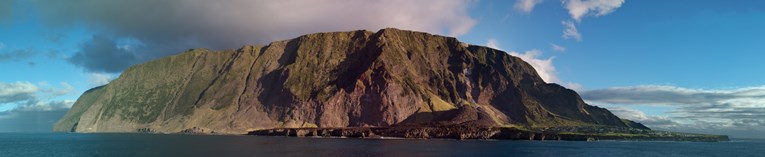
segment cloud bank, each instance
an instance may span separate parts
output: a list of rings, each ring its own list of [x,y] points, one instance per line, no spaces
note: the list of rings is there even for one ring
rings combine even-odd
[[[16,102],[30,99],[34,97],[39,88],[33,84],[29,82],[18,82],[10,83],[0,82],[0,105],[7,103]]]
[[[0,127],[0,132],[51,132],[53,124],[58,121],[58,119],[64,115],[75,101],[69,100],[57,101],[41,102],[34,100],[26,102],[15,108],[10,110],[0,112]]]
[[[37,102],[37,99],[41,97],[47,97],[47,98],[70,94],[74,91],[74,87],[69,84],[65,82],[60,83],[61,89],[50,85],[46,82],[41,82],[39,86],[29,82],[23,82],[19,81],[10,83],[6,82],[0,82],[0,106],[5,105],[12,105],[17,104],[21,102],[26,102],[33,101]]]
[[[632,113],[619,115],[630,118],[631,115],[636,121],[646,123],[655,127],[671,130],[688,130],[697,131],[712,130],[765,131],[765,86],[720,90],[693,89],[671,86],[648,85],[644,86],[617,87],[586,91],[581,94],[584,99],[594,104],[608,104],[621,107],[648,106],[659,106],[672,108],[665,113],[666,117],[649,116]],[[609,108],[619,113],[620,108]],[[661,124],[656,124],[656,121],[665,121]],[[638,119],[633,116],[638,115]]]
[[[39,86],[29,82],[16,82],[10,83],[4,82],[0,82],[0,107],[11,107],[7,110],[0,110],[0,132],[50,132],[52,126],[60,117],[64,115],[74,102],[73,100],[59,100],[41,101],[41,99],[47,99],[58,96],[68,94],[73,92],[74,88],[70,85],[64,82],[60,83],[61,88],[54,87],[44,82],[39,83]]]
[[[190,48],[202,47],[216,49],[225,49],[236,48],[246,44],[265,43],[276,40],[286,39],[309,33],[333,31],[347,31],[361,29],[376,30],[387,27],[391,27],[459,36],[465,34],[476,24],[476,20],[468,16],[468,8],[473,2],[469,0],[430,0],[414,1],[404,0],[370,1],[322,0],[310,1],[288,0],[277,1],[255,0],[204,1],[183,0],[173,1],[140,0],[122,1],[84,0],[53,1],[36,0],[35,5],[42,15],[45,22],[54,25],[64,25],[83,24],[95,30],[96,35],[84,45],[82,50],[70,58],[71,62],[91,72],[118,72],[130,65],[151,59],[177,53]],[[127,43],[132,49],[121,49],[119,45],[121,40],[135,41]]]
[[[118,72],[135,63],[152,58],[153,57],[142,57],[139,51],[131,51],[131,50],[118,47],[116,40],[111,38],[100,35],[95,35],[89,41],[82,45],[80,50],[75,54],[66,60],[75,65],[86,68],[87,71],[92,72]]]
[[[629,108],[625,107],[608,107],[608,110],[619,117],[625,119],[627,119],[639,122],[645,125],[655,129],[662,129],[671,128],[680,124],[666,117],[658,116],[650,116],[639,110]]]
[[[14,1],[8,0],[2,0],[4,1],[0,1],[0,23],[2,23],[11,18],[12,16],[13,10],[13,5]]]

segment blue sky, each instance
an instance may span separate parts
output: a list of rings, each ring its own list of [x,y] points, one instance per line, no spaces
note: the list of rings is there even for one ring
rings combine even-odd
[[[765,2],[741,0],[523,0],[491,1],[487,0],[449,1],[392,1],[378,2],[356,1],[287,1],[282,3],[242,1],[235,0],[228,3],[184,1],[124,1],[112,2],[81,0],[64,1],[0,1],[0,92],[0,132],[47,131],[57,115],[61,114],[87,89],[107,83],[128,66],[196,47],[219,49],[236,48],[245,44],[262,44],[271,41],[291,38],[306,33],[395,27],[453,36],[465,42],[496,47],[530,62],[548,82],[558,83],[576,90],[591,104],[609,108],[617,115],[638,121],[657,129],[727,134],[737,137],[761,137],[765,129],[765,74],[760,72],[765,66],[761,61],[765,56]],[[55,116],[41,116],[35,112],[51,113]],[[284,11],[278,7],[304,8]],[[35,120],[35,125],[23,123]]]

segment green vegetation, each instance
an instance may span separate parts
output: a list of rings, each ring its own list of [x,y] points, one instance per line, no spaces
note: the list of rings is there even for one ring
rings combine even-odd
[[[544,83],[531,66],[520,59],[494,49],[463,44],[454,38],[394,29],[385,29],[375,33],[364,31],[321,33],[305,35],[295,39],[275,42],[265,46],[246,46],[236,50],[213,51],[205,49],[196,49],[134,66],[126,70],[108,85],[82,95],[74,107],[55,127],[60,131],[79,125],[92,131],[133,131],[144,128],[166,131],[176,131],[197,127],[211,130],[242,131],[252,128],[269,128],[281,126],[304,127],[389,126],[411,121],[412,125],[456,123],[497,127],[525,128],[531,130],[550,127],[595,126],[638,127],[642,125],[629,121],[623,121],[606,110],[584,104],[575,92],[557,85]],[[89,124],[77,124],[80,120]]]
[[[456,106],[453,105],[447,102],[446,102],[434,95],[431,95],[430,100],[431,107],[430,107],[432,111],[445,111],[449,110],[456,109]]]
[[[53,127],[53,131],[72,131],[73,126],[77,126],[80,119],[83,115],[84,112],[88,110],[91,106],[95,104],[98,99],[103,95],[105,90],[105,86],[100,86],[88,90],[83,93],[77,100],[77,101],[71,108]]]

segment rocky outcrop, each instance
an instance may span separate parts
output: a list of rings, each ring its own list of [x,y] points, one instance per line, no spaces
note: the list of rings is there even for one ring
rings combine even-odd
[[[544,82],[529,64],[502,51],[463,43],[454,38],[396,29],[384,29],[377,32],[361,31],[322,33],[304,35],[294,39],[274,42],[263,46],[247,46],[234,50],[215,51],[204,49],[193,49],[184,53],[155,60],[131,67],[107,85],[89,90],[80,97],[69,112],[54,127],[54,131],[93,132],[125,132],[148,131],[160,133],[194,132],[198,131],[237,134],[243,134],[253,130],[276,128],[303,128],[372,127],[445,125],[468,125],[484,127],[505,127],[540,128],[560,126],[605,126],[649,129],[644,126],[620,119],[607,110],[584,103],[576,92],[558,85]],[[412,130],[408,136],[434,136],[433,132]],[[485,134],[465,135],[479,138]]]
[[[436,126],[406,126],[384,127],[362,127],[340,128],[282,128],[258,130],[249,132],[248,135],[263,136],[280,136],[303,137],[337,137],[360,138],[391,138],[389,137],[430,139],[434,138],[443,139],[491,139],[514,140],[533,140],[537,141],[554,140],[581,141],[616,140],[647,141],[699,141],[708,142],[729,141],[728,137],[723,135],[712,135],[666,132],[646,130],[635,130],[627,128],[605,127],[588,127],[592,130],[602,130],[599,132],[568,132],[557,130],[533,131],[514,128],[500,127],[479,127],[467,125],[438,125]]]
[[[418,138],[422,139],[437,138],[468,139],[490,139],[499,134],[501,129],[495,127],[489,128],[485,128],[463,125],[450,125],[448,126],[424,126],[420,127],[410,126],[386,127],[362,127],[340,128],[283,128],[259,130],[249,132],[248,135],[279,136],[312,137],[340,137],[363,138],[378,138],[389,137],[412,138]]]

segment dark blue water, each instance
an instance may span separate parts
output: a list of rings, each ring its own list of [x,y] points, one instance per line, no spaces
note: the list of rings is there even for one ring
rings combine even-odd
[[[0,157],[44,157],[61,156],[65,157],[98,156],[109,157],[132,156],[141,157],[164,156],[182,156],[186,157],[201,156],[219,157],[224,156],[407,156],[534,156],[659,156],[663,157],[682,156],[718,156],[722,157],[743,156],[765,156],[765,140],[736,140],[729,142],[628,142],[609,141],[589,142],[557,141],[478,141],[395,139],[352,139],[237,136],[166,135],[138,134],[75,134],[53,133],[25,134],[15,133],[0,133]]]

